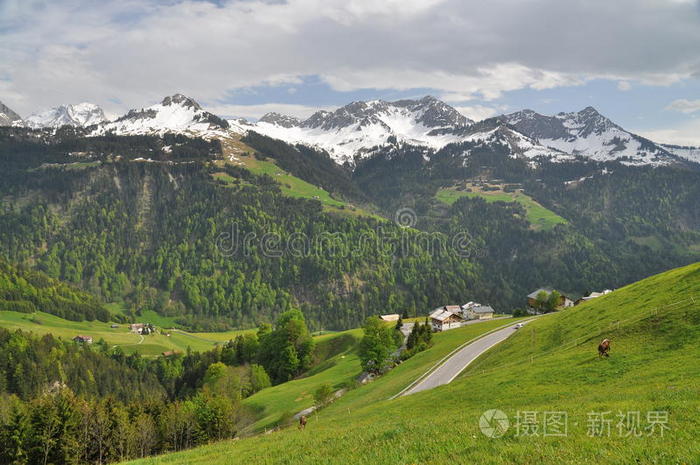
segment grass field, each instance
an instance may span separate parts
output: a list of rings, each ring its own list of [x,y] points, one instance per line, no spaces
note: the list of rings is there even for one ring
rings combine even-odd
[[[527,214],[527,219],[531,224],[533,229],[542,230],[548,230],[559,224],[568,223],[565,219],[548,209],[544,207],[527,195],[520,191],[509,193],[501,190],[495,191],[482,191],[478,186],[468,185],[472,192],[456,190],[455,188],[443,188],[438,191],[436,198],[440,201],[446,204],[451,205],[460,198],[465,197],[480,197],[489,202],[517,202],[525,207]]]
[[[361,395],[363,388],[352,391],[311,418],[305,430],[290,428],[275,433],[234,441],[225,441],[200,448],[136,462],[142,464],[334,463],[429,464],[460,463],[537,465],[542,464],[573,465],[593,463],[622,464],[700,464],[700,288],[700,263],[644,280],[587,303],[532,321],[523,329],[476,361],[462,376],[449,385],[393,400],[381,400],[384,396]],[[484,412],[497,408],[506,414],[510,425],[501,438],[484,435],[479,422]],[[599,358],[595,347],[604,336],[613,340],[610,358]],[[561,423],[544,422],[546,412]],[[484,420],[484,427],[494,424]]]
[[[232,139],[222,140],[225,160],[218,163],[228,163],[244,167],[253,173],[259,175],[268,175],[278,182],[283,194],[292,197],[319,200],[327,211],[352,215],[379,217],[351,204],[333,198],[328,191],[292,175],[276,165],[273,159],[261,160],[252,155],[255,151],[238,140]],[[229,183],[234,183],[234,179],[225,173],[215,173],[214,178]]]

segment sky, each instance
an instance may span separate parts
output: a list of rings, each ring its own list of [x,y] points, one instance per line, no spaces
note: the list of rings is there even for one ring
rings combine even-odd
[[[130,109],[149,106],[174,93],[185,93],[219,116],[255,119],[272,110],[305,118],[318,109],[334,108],[356,100],[413,98],[431,94],[447,102],[474,120],[527,108],[546,114],[579,110],[590,105],[625,128],[660,142],[700,146],[700,0],[305,0],[0,0],[0,100],[23,116],[62,104],[88,101],[102,106],[108,114],[119,115]]]

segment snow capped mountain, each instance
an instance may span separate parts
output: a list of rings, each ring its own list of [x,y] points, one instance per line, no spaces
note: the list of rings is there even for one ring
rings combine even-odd
[[[535,159],[539,157],[544,157],[557,162],[572,160],[573,156],[559,150],[543,146],[533,139],[517,131],[500,118],[496,117],[484,120],[463,128],[451,128],[435,131],[442,133],[448,133],[459,141],[472,142],[479,142],[486,145],[498,144],[507,146],[512,157],[523,157],[529,159]]]
[[[575,155],[581,155],[599,161],[620,160],[630,164],[669,164],[678,161],[668,150],[640,136],[630,133],[614,123],[590,106],[578,112],[562,113],[551,116],[542,115],[531,110],[525,110],[502,116],[502,119],[517,131],[544,146]]]
[[[15,126],[22,125],[23,122],[21,117],[15,112],[0,101],[0,126]]]
[[[100,124],[90,135],[102,135],[108,133],[113,133],[119,135],[136,135],[174,133],[183,133],[207,137],[211,137],[219,135],[225,135],[229,127],[228,122],[211,113],[206,111],[194,100],[181,94],[176,94],[166,98],[160,103],[144,109],[132,110],[113,121]]]
[[[87,127],[104,122],[106,119],[103,111],[99,106],[89,103],[80,103],[75,105],[71,104],[58,106],[37,114],[33,114],[26,118],[26,125],[31,128],[58,128],[65,125],[80,127]]]
[[[461,139],[447,132],[443,133],[434,132],[438,130],[465,128],[473,122],[448,105],[433,97],[428,96],[418,100],[353,102],[334,111],[319,111],[304,121],[275,113],[266,114],[257,123],[235,122],[242,130],[250,130],[291,143],[299,143],[317,147],[328,151],[338,163],[348,162],[353,163],[356,157],[366,157],[374,147],[396,142],[406,142],[438,149],[451,142],[456,142]]]

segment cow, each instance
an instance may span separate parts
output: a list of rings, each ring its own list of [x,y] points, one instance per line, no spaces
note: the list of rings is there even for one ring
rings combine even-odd
[[[305,415],[301,415],[299,419],[299,429],[305,429],[305,427],[307,423],[307,418]]]
[[[602,340],[598,347],[598,351],[599,355],[600,358],[605,357],[609,357],[609,354],[611,342],[608,338]]]

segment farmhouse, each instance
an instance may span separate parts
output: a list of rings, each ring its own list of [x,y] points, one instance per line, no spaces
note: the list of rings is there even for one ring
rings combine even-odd
[[[555,290],[548,288],[541,288],[527,295],[527,300],[528,306],[534,309],[539,309],[539,304],[537,300],[539,294],[543,292],[548,296]],[[563,294],[561,294],[559,302],[556,308],[562,308],[571,307],[575,304],[573,301]]]
[[[398,314],[388,314],[384,315],[380,315],[380,319],[384,321],[390,322],[393,321],[398,321],[400,317],[400,315]]]
[[[133,332],[142,335],[147,335],[151,334],[155,332],[155,328],[152,324],[148,323],[135,323],[129,325],[129,330]]]
[[[94,339],[90,336],[76,335],[72,340],[77,343],[79,343],[92,344],[93,340]]]
[[[477,319],[481,320],[493,318],[495,312],[493,308],[489,306],[481,305],[477,305],[467,309],[466,314],[468,319],[473,320]]]
[[[462,317],[467,320],[484,319],[489,319],[493,318],[495,312],[493,308],[489,306],[481,304],[477,302],[471,301],[461,306]]]
[[[463,318],[461,314],[461,307],[457,305],[442,306],[433,311],[430,315],[431,324],[434,331],[442,331],[458,327],[463,323]]]
[[[142,323],[133,323],[135,324],[130,324],[129,327],[130,331],[134,332],[135,333],[141,334],[142,330],[143,332],[144,324]]]

